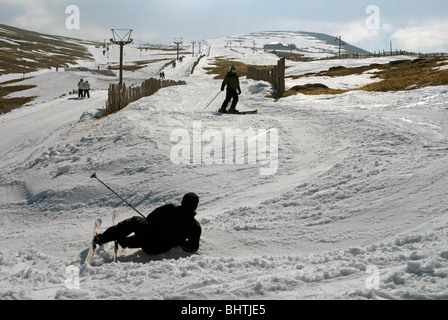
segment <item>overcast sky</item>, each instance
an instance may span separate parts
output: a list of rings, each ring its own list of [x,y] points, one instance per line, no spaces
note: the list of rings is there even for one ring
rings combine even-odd
[[[442,0],[288,0],[111,0],[0,0],[0,24],[5,24],[40,32],[93,40],[102,40],[111,38],[110,28],[130,28],[134,30],[132,36],[137,41],[161,44],[170,44],[174,37],[181,37],[186,42],[190,41],[243,34],[260,31],[305,31],[325,33],[335,36],[340,36],[349,43],[370,51],[389,50],[390,40],[394,49],[399,49],[423,52],[448,52],[448,0]],[[74,27],[73,12],[65,13],[68,5],[76,5],[79,9],[79,29],[67,29],[67,18]],[[366,10],[373,5],[378,9]]]

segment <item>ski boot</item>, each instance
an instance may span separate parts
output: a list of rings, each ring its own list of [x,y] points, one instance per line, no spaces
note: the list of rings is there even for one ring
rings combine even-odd
[[[237,111],[235,107],[234,107],[229,109],[229,113],[239,113],[238,109]]]
[[[218,111],[220,113],[227,113],[227,112],[226,108],[221,107]]]

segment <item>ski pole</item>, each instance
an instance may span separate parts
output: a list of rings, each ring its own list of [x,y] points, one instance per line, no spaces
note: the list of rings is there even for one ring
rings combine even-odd
[[[96,179],[108,189],[112,192],[124,202],[130,207],[134,210],[144,218],[147,218],[133,206],[119,195],[102,181],[97,177],[96,172],[94,172],[91,176],[90,178],[94,178]]]
[[[205,111],[214,100],[218,97],[221,92],[220,90],[219,92],[213,99],[204,109],[203,111]]]

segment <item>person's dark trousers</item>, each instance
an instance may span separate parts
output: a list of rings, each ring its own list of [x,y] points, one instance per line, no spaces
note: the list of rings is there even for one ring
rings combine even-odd
[[[90,98],[90,90],[84,90],[84,97],[88,96],[86,97],[89,98]]]
[[[237,91],[233,90],[227,90],[226,98],[222,106],[223,109],[227,108],[227,107],[230,102],[231,99],[232,101],[232,103],[231,108],[235,108],[238,102],[238,95]]]
[[[137,248],[141,247],[142,243],[142,235],[143,237],[147,231],[148,225],[146,218],[136,216],[125,220],[121,222],[116,225],[109,228],[102,234],[100,236],[101,241],[105,243],[113,241],[117,241],[121,244],[123,244],[130,248]],[[134,232],[135,235],[131,237],[127,237]]]
[[[82,89],[78,89],[78,98],[83,98],[83,94],[84,94]]]

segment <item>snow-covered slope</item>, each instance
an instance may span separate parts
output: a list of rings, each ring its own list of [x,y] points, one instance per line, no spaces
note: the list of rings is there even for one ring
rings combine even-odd
[[[43,85],[50,82],[60,87],[86,76],[95,84],[91,99],[79,100],[73,95],[58,97],[66,91],[46,96],[32,106],[17,109],[0,117],[0,290],[0,297],[7,299],[358,299],[448,298],[448,205],[447,194],[448,168],[448,122],[447,87],[430,87],[413,91],[382,93],[355,91],[340,95],[294,96],[277,100],[266,98],[271,89],[267,84],[241,78],[242,90],[240,109],[259,109],[259,115],[243,116],[216,115],[215,111],[224,99],[223,94],[204,110],[219,91],[221,83],[203,70],[219,55],[261,65],[276,63],[276,56],[243,48],[226,48],[226,39],[207,40],[203,57],[191,76],[190,70],[197,57],[188,57],[175,68],[165,67],[166,78],[187,81],[187,85],[162,89],[154,95],[135,102],[122,111],[99,120],[94,119],[106,101],[108,80],[90,73],[54,73],[36,78]],[[114,211],[120,220],[133,216],[134,212],[89,175],[93,172],[144,214],[167,202],[179,203],[184,193],[194,191],[201,199],[197,217],[203,227],[200,255],[190,255],[179,249],[150,257],[139,250],[120,249],[117,263],[112,262],[112,245],[99,249],[92,266],[83,265],[96,217],[103,220],[103,230],[112,224],[111,215]],[[206,139],[208,134],[222,139],[222,159],[229,157],[231,164],[176,163],[175,149],[182,133],[194,140],[194,133],[200,133],[203,153],[199,160],[209,159],[221,150]],[[248,134],[246,154],[254,147],[267,147],[271,152],[257,154],[257,163],[250,163],[246,156],[241,164],[235,164],[233,143],[224,133],[236,130]],[[158,61],[136,72],[125,72],[126,81],[133,82],[156,75],[166,62]],[[288,62],[288,72],[303,73],[328,69],[331,61],[303,63]],[[346,86],[356,87],[358,81],[378,81],[362,76],[342,79]],[[126,55],[139,59],[140,51],[129,48]],[[373,63],[361,60],[345,62],[351,65]],[[266,167],[272,169],[268,175],[261,174]]]

